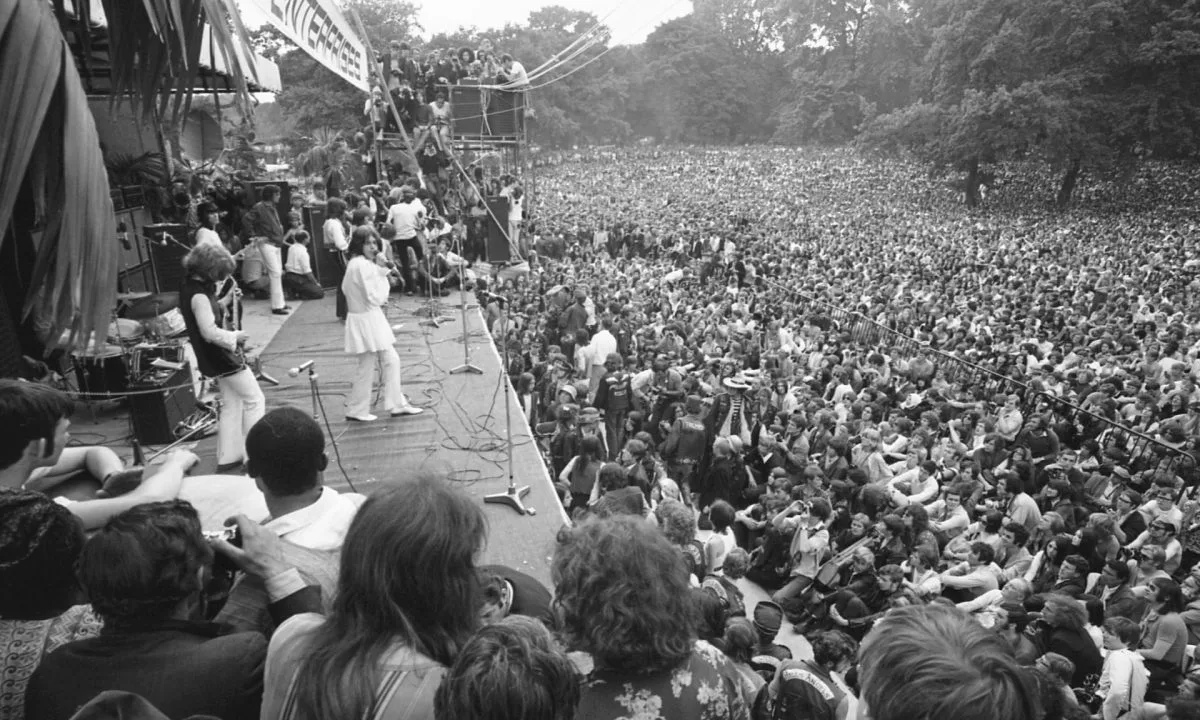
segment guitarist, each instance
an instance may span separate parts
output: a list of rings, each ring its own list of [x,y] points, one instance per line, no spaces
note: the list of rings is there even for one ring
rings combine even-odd
[[[774,594],[772,599],[792,615],[801,608],[801,599],[814,580],[830,544],[830,535],[828,524],[832,515],[832,508],[828,500],[818,497],[808,503],[796,500],[773,518],[771,523],[774,529],[784,538],[790,537],[790,562],[787,583]]]

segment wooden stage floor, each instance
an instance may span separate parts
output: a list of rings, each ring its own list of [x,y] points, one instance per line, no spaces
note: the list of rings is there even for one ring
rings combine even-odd
[[[457,292],[441,300],[442,316],[454,318],[439,328],[421,325],[426,300],[395,295],[386,311],[391,323],[404,325],[396,333],[405,391],[412,403],[426,409],[418,416],[386,418],[368,424],[345,421],[343,403],[351,382],[354,358],[344,353],[343,327],[335,318],[335,300],[331,291],[325,300],[304,302],[287,320],[261,354],[264,370],[282,382],[278,387],[262,384],[269,409],[290,404],[311,411],[312,401],[307,373],[290,379],[287,369],[314,360],[320,398],[328,424],[326,431],[330,464],[325,474],[326,484],[340,491],[350,490],[350,484],[364,495],[423,471],[442,476],[482,503],[483,496],[504,491],[508,483],[508,452],[506,444],[501,360],[477,308],[468,309],[466,318],[471,361],[483,374],[449,374],[450,370],[464,362],[463,320]],[[531,487],[524,501],[537,515],[521,516],[504,505],[484,504],[489,526],[489,541],[482,562],[504,564],[531,575],[549,585],[549,565],[557,532],[566,520],[515,394],[510,396],[513,449],[512,467],[517,484]],[[206,446],[216,440],[208,437],[198,450],[203,458],[213,456]],[[345,475],[338,466],[338,452]]]

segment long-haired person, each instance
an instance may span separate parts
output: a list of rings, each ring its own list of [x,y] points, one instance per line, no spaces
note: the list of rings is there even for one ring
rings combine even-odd
[[[265,413],[265,398],[252,372],[238,351],[248,338],[244,332],[226,330],[222,327],[228,308],[218,300],[218,289],[236,268],[233,258],[223,246],[206,242],[193,248],[185,257],[183,262],[186,275],[180,294],[180,307],[201,374],[208,378],[215,379],[221,395],[221,408],[218,426],[218,473],[234,471],[245,462],[245,434]]]
[[[596,667],[584,683],[578,714],[580,718],[611,718],[648,715],[699,720],[745,719],[749,716],[742,696],[740,675],[729,659],[713,646],[697,640],[697,610],[688,589],[688,580],[677,550],[658,529],[640,517],[617,516],[588,520],[561,533],[552,564],[552,575],[563,635],[569,647],[591,654]]]
[[[379,243],[374,229],[365,226],[354,229],[348,247],[349,259],[341,287],[346,298],[348,311],[345,327],[345,351],[358,357],[352,389],[346,400],[346,416],[349,420],[367,422],[378,419],[371,412],[371,393],[377,368],[382,372],[384,409],[392,416],[419,414],[422,410],[410,404],[401,387],[401,371],[399,357],[394,347],[395,337],[382,308],[387,302],[390,291],[389,281],[390,265],[380,254]]]
[[[485,541],[486,525],[482,511],[469,497],[436,477],[419,477],[368,498],[355,517],[343,545],[337,592],[330,615],[300,614],[283,623],[272,638],[267,661],[262,717],[266,720],[401,719],[433,718],[434,696],[448,668],[478,626],[480,605],[475,560]]]

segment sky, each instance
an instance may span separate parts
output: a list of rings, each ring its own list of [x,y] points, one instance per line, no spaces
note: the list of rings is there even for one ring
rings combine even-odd
[[[418,15],[426,40],[431,34],[454,31],[461,25],[473,26],[481,30],[503,27],[507,23],[524,23],[531,12],[555,4],[569,9],[587,11],[599,18],[612,30],[614,44],[636,44],[641,42],[660,24],[689,13],[693,7],[690,0],[416,0],[419,7]],[[242,18],[250,27],[258,27],[267,19],[248,2],[241,2]]]
[[[501,27],[507,23],[524,23],[532,11],[553,5],[590,12],[612,29],[615,44],[636,44],[641,42],[660,24],[691,12],[691,0],[507,0],[500,2],[493,0],[420,0],[419,18],[427,37],[433,33],[454,31],[461,25],[472,25],[482,30]]]

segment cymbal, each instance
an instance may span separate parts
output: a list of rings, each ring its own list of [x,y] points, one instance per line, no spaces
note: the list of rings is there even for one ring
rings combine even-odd
[[[179,307],[179,292],[166,292],[151,295],[134,301],[130,306],[126,314],[127,318],[135,320],[145,320],[150,319]]]

